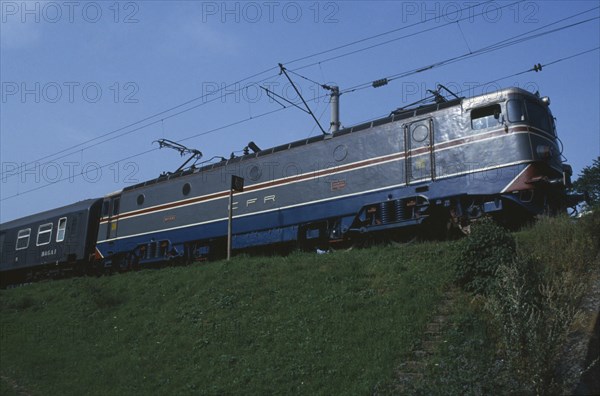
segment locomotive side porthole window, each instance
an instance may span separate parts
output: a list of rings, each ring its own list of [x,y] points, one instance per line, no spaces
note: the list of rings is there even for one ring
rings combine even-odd
[[[428,127],[424,124],[420,124],[413,128],[412,135],[413,141],[418,142],[423,142],[428,137],[429,133]]]
[[[59,219],[57,230],[56,242],[61,242],[64,240],[65,236],[66,227],[67,221],[67,219],[68,218],[64,217]]]
[[[256,181],[261,178],[262,173],[261,169],[257,166],[252,166],[249,172],[249,178],[254,181]]]
[[[347,156],[348,152],[347,146],[343,144],[337,146],[334,150],[333,155],[335,161],[340,162],[344,160]]]
[[[144,202],[145,198],[144,194],[139,194],[137,198],[137,203],[140,207]]]
[[[472,129],[478,130],[492,127],[496,127],[501,125],[501,108],[499,104],[492,105],[473,109],[471,112],[471,119]]]
[[[28,247],[30,238],[31,230],[29,227],[28,229],[24,229],[19,231],[17,236],[16,249],[17,250],[27,249]]]
[[[182,191],[183,195],[188,196],[191,191],[191,187],[190,183],[185,183],[182,189]]]
[[[50,243],[52,232],[53,224],[51,223],[48,223],[38,226],[38,230],[36,242],[36,246],[45,245]]]

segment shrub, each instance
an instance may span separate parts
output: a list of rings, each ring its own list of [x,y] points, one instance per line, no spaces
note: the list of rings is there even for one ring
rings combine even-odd
[[[599,204],[591,208],[591,213],[584,216],[578,220],[581,224],[581,228],[590,236],[593,252],[593,254],[598,255],[600,248],[600,204]]]
[[[525,394],[553,394],[559,392],[561,380],[555,378],[555,368],[561,356],[561,352],[571,326],[580,316],[580,311],[577,307],[584,290],[584,284],[573,278],[572,273],[548,273],[535,279],[531,277],[532,268],[538,267],[529,259],[519,258],[511,263],[501,265],[497,270],[498,279],[495,287],[486,300],[486,307],[499,331],[499,351],[505,363],[505,386],[511,388],[510,393]]]
[[[516,244],[514,238],[504,229],[496,224],[490,219],[484,218],[472,227],[472,232],[468,237],[459,242],[458,247],[459,251],[454,264],[456,282],[466,290],[478,294],[488,294],[493,286],[495,274],[500,265],[509,263],[514,259],[516,252]]]

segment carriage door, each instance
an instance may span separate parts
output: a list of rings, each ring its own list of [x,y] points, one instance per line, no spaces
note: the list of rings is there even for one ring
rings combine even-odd
[[[107,239],[117,238],[118,217],[120,209],[120,195],[118,196],[114,196],[110,198],[110,202],[108,210],[108,216],[106,240]]]
[[[434,152],[433,119],[426,119],[405,125],[404,131],[405,135],[406,169],[405,169],[407,185],[425,181],[430,181],[434,179],[435,171]]]

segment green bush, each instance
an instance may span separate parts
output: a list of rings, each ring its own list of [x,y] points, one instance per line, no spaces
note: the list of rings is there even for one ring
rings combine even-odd
[[[573,273],[568,272],[556,273],[548,272],[535,278],[531,276],[532,268],[539,267],[529,259],[520,257],[514,261],[499,267],[497,273],[498,279],[495,287],[486,300],[486,308],[492,317],[492,321],[499,332],[499,356],[505,363],[503,375],[505,384],[510,389],[509,393],[524,394],[559,394],[564,379],[556,378],[555,371],[571,326],[580,317],[579,302],[584,292],[584,284],[573,277]]]
[[[455,273],[455,281],[466,290],[478,294],[489,294],[491,287],[493,287],[495,274],[500,265],[512,262],[516,254],[516,242],[510,233],[486,217],[472,227],[471,234],[458,244],[459,253],[454,263]]]
[[[578,220],[581,224],[582,229],[590,236],[592,248],[594,254],[598,255],[600,248],[600,203],[591,208],[592,213],[588,214],[584,216]]]

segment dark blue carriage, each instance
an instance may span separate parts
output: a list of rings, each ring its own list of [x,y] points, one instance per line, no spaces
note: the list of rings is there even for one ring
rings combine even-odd
[[[49,275],[58,275],[68,271],[83,272],[87,270],[95,253],[95,249],[102,199],[90,199],[70,205],[1,224],[0,229],[0,278],[3,285],[14,282],[34,280],[38,277],[45,277]]]

